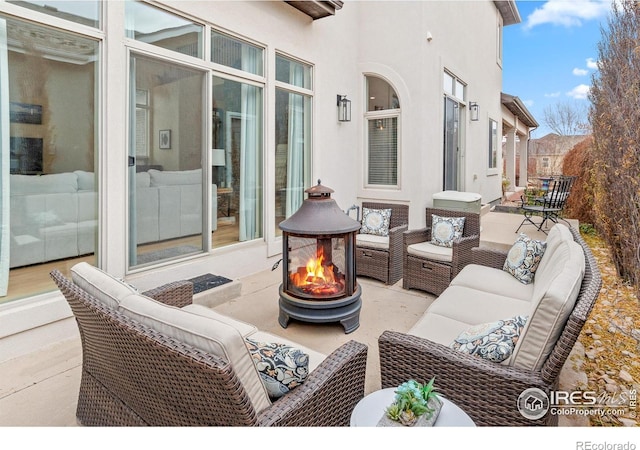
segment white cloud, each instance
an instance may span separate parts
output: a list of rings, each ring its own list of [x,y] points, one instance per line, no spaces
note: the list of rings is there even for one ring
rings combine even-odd
[[[587,58],[586,60],[586,64],[589,69],[598,70],[598,65],[597,61],[592,58]]]
[[[523,100],[523,104],[528,107],[532,107],[534,104],[534,100]]]
[[[544,96],[550,98],[555,98],[560,97],[561,93],[562,92],[556,91],[558,92],[549,93],[545,93]]]
[[[536,9],[528,17],[525,25],[525,29],[530,29],[538,25],[547,24],[558,25],[567,27],[580,26],[585,21],[596,19],[606,16],[610,9],[612,3],[608,0],[575,0],[571,1],[561,0],[549,0],[540,7]]]
[[[574,68],[572,72],[574,76],[584,76],[588,74],[588,70],[586,69]]]
[[[575,99],[587,99],[590,90],[590,86],[585,84],[580,84],[572,89],[572,90],[566,93],[566,95]]]

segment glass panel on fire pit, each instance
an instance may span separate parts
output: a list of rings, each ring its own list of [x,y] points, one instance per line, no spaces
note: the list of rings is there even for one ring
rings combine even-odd
[[[321,237],[317,238],[289,236],[288,291],[299,297],[307,297],[315,299],[329,299],[345,295],[345,236],[333,237]]]

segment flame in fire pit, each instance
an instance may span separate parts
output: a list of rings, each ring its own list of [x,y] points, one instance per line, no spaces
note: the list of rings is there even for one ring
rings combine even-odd
[[[336,274],[333,264],[324,265],[324,253],[321,247],[318,251],[316,258],[310,258],[305,267],[299,267],[297,271],[290,274],[290,279],[293,285],[306,294],[321,296],[334,295],[343,292],[344,288],[344,275]]]

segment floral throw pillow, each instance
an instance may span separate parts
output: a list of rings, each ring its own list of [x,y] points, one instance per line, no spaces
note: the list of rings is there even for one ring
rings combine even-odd
[[[304,382],[309,372],[309,359],[308,355],[299,349],[284,344],[274,343],[265,343],[256,341],[249,338],[245,338],[245,343],[249,351],[263,383],[272,401],[276,400],[291,390]]]
[[[432,216],[431,243],[443,247],[452,247],[454,240],[462,236],[465,222],[465,217],[444,217],[433,214]]]
[[[515,316],[515,317],[474,326],[464,331],[450,344],[450,348],[465,353],[478,356],[493,362],[500,362],[504,361],[510,357],[529,316]]]
[[[369,234],[381,236],[388,236],[389,234],[390,219],[392,210],[390,209],[372,209],[364,207],[363,212],[362,225],[360,231],[361,234]]]
[[[535,273],[546,249],[546,242],[529,238],[526,234],[520,233],[518,238],[509,251],[502,270],[504,270],[512,275],[522,283],[527,284],[533,282]]]

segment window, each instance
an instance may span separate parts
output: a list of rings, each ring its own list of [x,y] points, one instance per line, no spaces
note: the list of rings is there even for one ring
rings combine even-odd
[[[0,296],[12,299],[52,290],[51,280],[45,272],[26,283],[19,281],[29,266],[56,261],[56,265],[63,269],[67,267],[66,259],[82,256],[94,264],[98,229],[96,162],[98,136],[97,113],[99,106],[96,95],[99,90],[99,41],[76,34],[0,15],[0,142],[8,144],[9,148],[1,148],[9,158],[0,161],[0,178],[8,181],[10,192],[0,192],[0,220],[0,232],[5,234],[3,241],[7,243],[0,256]]]
[[[101,7],[101,2],[98,0],[81,0],[69,1],[47,0],[42,1],[26,0],[21,0],[17,1],[13,0],[8,2],[36,11],[91,27],[100,28]]]
[[[489,169],[493,169],[497,168],[498,163],[497,159],[498,155],[498,138],[497,121],[490,119],[489,122],[489,144],[488,167]]]
[[[366,185],[373,186],[384,186],[395,187],[399,186],[398,173],[398,157],[399,151],[398,134],[400,111],[400,102],[394,89],[384,80],[375,76],[366,76],[368,102],[365,117],[367,124],[367,158]]]
[[[262,76],[264,71],[263,69],[264,63],[264,51],[262,48],[216,31],[212,31],[211,42],[211,61],[229,67]]]
[[[203,188],[205,177],[203,173],[202,156],[204,149],[204,72],[144,55],[132,54],[130,63],[131,115],[131,133],[129,155],[137,162],[129,167],[129,267],[145,265],[203,251],[202,233],[204,220],[203,215],[203,192],[212,192]],[[148,142],[146,157],[138,157],[143,142]],[[196,236],[186,244],[178,239],[190,236]],[[157,244],[163,240],[162,248],[158,249]]]
[[[126,32],[128,37],[166,49],[199,58],[203,58],[203,41],[204,27],[179,16],[144,3],[136,1],[126,1]]]
[[[311,171],[311,112],[312,98],[309,91],[312,87],[312,66],[280,55],[276,55],[276,79],[279,83],[276,88],[275,123],[275,213],[276,236],[282,235],[278,224],[296,212],[304,200],[304,190],[311,185],[310,175]]]
[[[217,217],[217,232],[213,232],[213,245],[219,246],[256,239],[263,236],[263,140],[262,131],[263,91],[262,87],[213,75],[213,92],[214,120],[220,121],[214,129],[214,142],[218,150],[225,151],[220,163],[225,165],[216,166],[219,183],[217,187],[217,209],[214,213]],[[225,235],[233,235],[234,239],[225,239]]]

